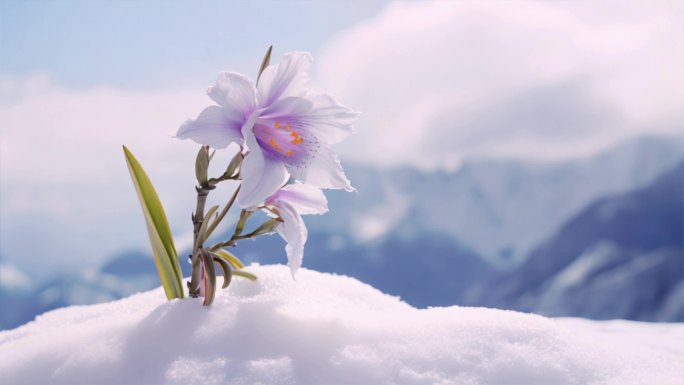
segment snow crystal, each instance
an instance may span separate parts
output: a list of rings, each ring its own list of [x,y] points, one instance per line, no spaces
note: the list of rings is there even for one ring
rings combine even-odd
[[[649,324],[623,321],[601,322],[573,319],[552,319],[530,314],[481,308],[458,307],[417,309],[354,279],[302,269],[294,282],[285,266],[249,266],[260,278],[256,283],[235,279],[230,288],[218,293],[213,307],[202,307],[199,299],[166,301],[161,288],[106,304],[59,309],[41,316],[34,322],[0,334],[0,376],[6,384],[181,384],[326,383],[489,384],[493,383],[558,384],[681,384],[684,331],[683,324]]]

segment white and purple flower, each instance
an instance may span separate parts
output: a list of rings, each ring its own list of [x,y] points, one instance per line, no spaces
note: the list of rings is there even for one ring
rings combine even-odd
[[[246,146],[248,151],[243,162],[241,174],[243,181],[237,200],[240,207],[250,209],[260,204],[279,190],[291,176],[298,181],[322,188],[353,190],[336,156],[329,146],[340,141],[353,131],[353,123],[359,114],[323,94],[309,94],[308,89],[308,71],[312,58],[309,53],[296,52],[285,55],[281,62],[267,67],[262,73],[256,86],[245,75],[229,72],[221,73],[215,85],[208,90],[208,95],[218,104],[205,108],[195,120],[190,120],[181,126],[177,134],[180,139],[191,139],[200,144],[218,148],[226,148],[231,142]]]
[[[327,201],[322,191],[314,186],[296,183],[287,185],[265,200],[264,207],[271,215],[276,215],[284,221],[276,229],[279,235],[287,242],[286,251],[289,266],[293,276],[302,263],[304,248],[307,238],[308,232],[301,216],[309,214],[322,214],[328,212]]]

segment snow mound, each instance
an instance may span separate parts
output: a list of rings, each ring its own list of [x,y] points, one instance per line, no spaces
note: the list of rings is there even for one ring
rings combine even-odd
[[[161,288],[110,303],[60,309],[38,317],[36,321],[16,329],[0,333],[0,377],[5,384],[201,384],[306,383],[329,384],[337,383],[478,384],[505,383],[532,384],[681,384],[684,358],[684,324],[647,324],[623,321],[599,322],[574,319],[552,319],[529,314],[481,308],[459,307],[416,309],[355,279],[301,269],[294,282],[286,266],[249,266],[260,277],[257,283],[236,279],[227,290],[219,292],[213,307],[202,307],[199,299],[166,301]]]

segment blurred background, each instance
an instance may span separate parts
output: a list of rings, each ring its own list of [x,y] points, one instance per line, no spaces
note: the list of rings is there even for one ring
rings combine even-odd
[[[194,159],[198,145],[171,138],[180,124],[211,103],[204,93],[221,69],[242,72],[253,78],[267,46],[274,44],[273,62],[291,50],[313,52],[312,85],[362,113],[356,133],[336,148],[357,192],[327,191],[331,212],[305,218],[310,233],[304,261],[305,268],[350,275],[419,307],[457,305],[499,307],[556,316],[684,322],[684,2],[516,2],[275,1],[271,2],[148,1],[134,2],[0,2],[0,328],[13,328],[52,308],[108,301],[159,285],[140,208],[120,148],[125,143],[145,166],[166,208],[183,264],[192,238],[190,214],[194,208]],[[234,252],[248,262],[286,263],[283,241],[277,236],[240,243]],[[214,172],[220,174],[232,155],[233,148],[216,154]],[[225,203],[234,186],[225,186],[211,193],[210,202]]]

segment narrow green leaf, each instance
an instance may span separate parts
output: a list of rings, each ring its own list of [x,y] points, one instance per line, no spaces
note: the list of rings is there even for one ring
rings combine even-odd
[[[229,265],[226,261],[222,259],[218,256],[214,254],[212,256],[215,262],[221,267],[223,274],[224,279],[223,282],[222,288],[224,289],[229,286],[232,276],[232,271]]]
[[[241,185],[238,185],[231,198],[222,211],[218,215],[214,221],[212,222],[207,231],[209,236],[210,236],[223,219],[228,212],[232,206],[234,202],[241,187]]]
[[[250,211],[243,209],[240,214],[240,216],[235,228],[234,235],[240,235],[244,229],[247,220],[253,213],[253,211]]]
[[[203,282],[204,286],[204,294],[205,296],[203,304],[204,306],[208,306],[212,304],[214,300],[216,289],[216,274],[213,259],[209,252],[203,249],[200,249],[200,258],[202,259],[204,270],[204,278]]]
[[[213,214],[217,211],[219,206],[215,205],[215,206],[211,207],[206,214],[198,232],[195,244],[194,249],[196,249],[202,245],[207,239],[211,234],[208,230],[210,221],[211,223]]]
[[[141,204],[150,240],[155,262],[162,285],[168,299],[183,298],[183,294],[181,270],[167,218],[160,200],[149,178],[138,161],[127,148],[123,146],[125,156],[131,177]]]
[[[227,261],[234,269],[241,269],[245,266],[241,260],[237,257],[231,253],[225,250],[221,249],[214,251],[215,254],[220,257]]]
[[[250,235],[254,236],[258,236],[275,232],[276,228],[284,221],[279,218],[271,218],[265,222],[252,232]]]
[[[273,46],[271,45],[268,49],[262,61],[257,78],[257,80],[256,84],[258,85],[258,82],[263,71],[267,68],[270,63],[270,59],[272,51]]]
[[[257,280],[257,276],[247,272],[239,270],[236,270],[231,273],[235,276],[239,276],[245,278],[246,278],[252,281],[256,281]]]

